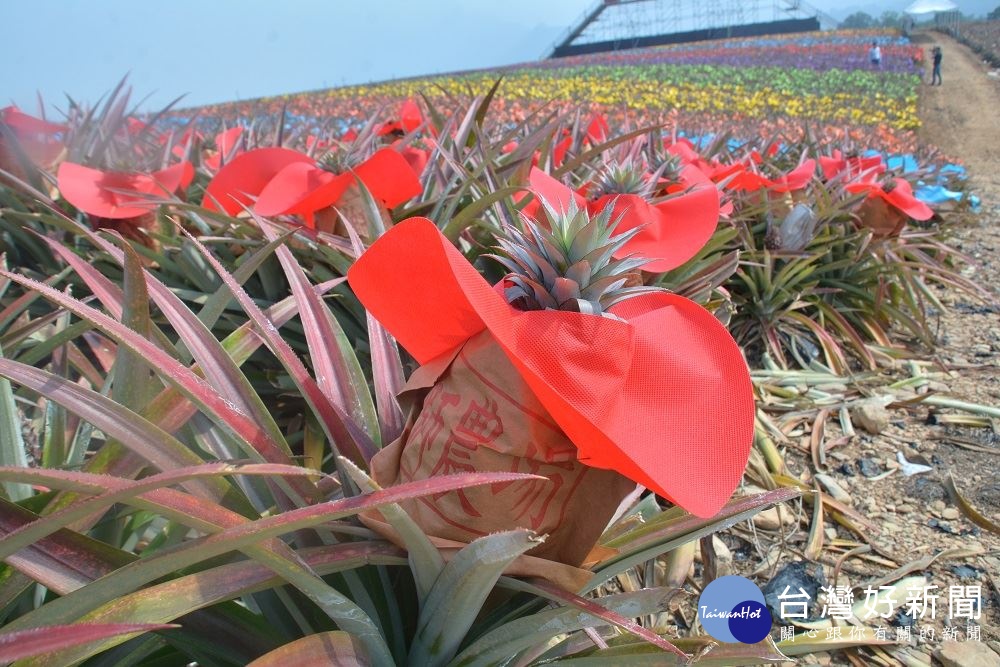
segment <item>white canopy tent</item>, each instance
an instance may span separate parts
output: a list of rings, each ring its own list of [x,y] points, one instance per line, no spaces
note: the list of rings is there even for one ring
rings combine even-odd
[[[954,31],[958,30],[959,17],[958,6],[956,3],[950,0],[914,0],[904,11],[905,14],[912,16],[917,16],[935,13],[934,19],[938,26]]]
[[[958,5],[950,0],[916,0],[904,10],[906,14],[917,15],[942,12],[948,12],[958,10]]]

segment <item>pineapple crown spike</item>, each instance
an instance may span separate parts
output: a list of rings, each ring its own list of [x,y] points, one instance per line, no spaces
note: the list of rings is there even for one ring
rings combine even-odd
[[[615,204],[614,200],[594,217],[572,201],[566,211],[557,210],[553,204],[540,198],[550,225],[547,229],[529,217],[523,215],[521,227],[504,222],[497,239],[496,254],[488,255],[507,269],[505,295],[510,305],[522,310],[564,310],[613,317],[608,309],[625,299],[661,289],[642,285],[638,269],[649,260],[630,255],[615,260],[614,255],[643,228],[637,227],[615,236],[614,231],[621,219],[621,215],[612,220]]]
[[[656,169],[650,172],[645,162],[637,156],[630,155],[623,159],[608,161],[594,176],[589,195],[596,198],[610,194],[634,194],[648,200],[653,197],[658,187],[660,178],[671,165],[670,161],[665,161]]]

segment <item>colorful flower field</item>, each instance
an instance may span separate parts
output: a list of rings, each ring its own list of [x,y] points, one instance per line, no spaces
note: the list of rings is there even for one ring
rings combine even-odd
[[[831,393],[854,377],[890,377],[932,350],[941,288],[978,294],[947,234],[954,210],[967,208],[963,170],[914,137],[920,51],[886,32],[820,34],[673,47],[516,66],[502,72],[469,72],[153,114],[132,114],[124,84],[93,108],[74,104],[63,119],[9,107],[0,112],[0,559],[1,661],[22,664],[196,664],[527,665],[578,659],[590,664],[778,663],[793,655],[847,648],[859,665],[888,648],[863,621],[851,638],[717,643],[669,603],[697,572],[718,574],[713,535],[800,496],[812,509],[758,530],[818,560],[826,524],[862,544],[874,529],[871,519],[785,465],[804,421],[797,400]],[[849,409],[833,400],[810,416],[813,442],[828,418],[853,432]],[[883,43],[884,63],[874,70],[865,57],[871,40]],[[832,557],[868,553],[836,544]]]
[[[587,105],[612,117],[638,118],[649,122],[662,121],[667,113],[678,108],[692,124],[725,126],[747,121],[750,128],[761,122],[779,118],[800,127],[804,124],[843,124],[884,128],[892,134],[917,127],[916,100],[922,67],[922,49],[908,44],[904,38],[866,31],[831,36],[821,33],[779,39],[735,40],[582,56],[524,64],[500,70],[504,77],[497,95],[500,118],[515,123],[544,107]],[[346,87],[322,92],[209,107],[203,111],[206,119],[224,118],[231,124],[278,113],[284,107],[297,122],[337,122],[355,127],[382,107],[393,107],[420,93],[432,100],[463,99],[489,91],[498,76],[497,69]],[[867,48],[877,40],[886,56],[876,72],[868,62]],[[714,121],[704,118],[705,114],[720,117]],[[905,133],[894,141],[906,142]]]

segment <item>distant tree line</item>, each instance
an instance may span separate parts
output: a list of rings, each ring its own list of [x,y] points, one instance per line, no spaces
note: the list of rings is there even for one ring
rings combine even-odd
[[[904,13],[893,11],[885,11],[879,17],[875,17],[865,12],[855,12],[846,17],[840,24],[840,28],[851,29],[861,29],[881,27],[894,28],[901,28],[905,27],[908,16]],[[985,16],[990,20],[1000,20],[1000,5]],[[959,12],[959,21],[975,20],[978,18]]]

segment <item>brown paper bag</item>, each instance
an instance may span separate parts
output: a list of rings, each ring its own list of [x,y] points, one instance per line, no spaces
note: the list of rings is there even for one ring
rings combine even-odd
[[[465,489],[402,503],[403,508],[431,536],[464,543],[496,531],[526,528],[549,537],[527,554],[575,566],[582,564],[626,495],[636,488],[636,484],[616,472],[588,467],[577,461],[577,449],[559,429],[487,331],[468,340],[451,359],[440,359],[417,370],[404,388],[403,399],[410,409],[407,425],[401,437],[378,453],[371,462],[373,478],[383,487],[440,475],[467,472],[518,472],[545,476],[547,480],[519,481]],[[378,532],[376,522],[365,522]]]
[[[857,211],[858,216],[863,226],[871,229],[875,238],[883,238],[900,235],[906,224],[909,217],[888,203],[882,197],[869,197],[862,202]]]
[[[373,240],[369,232],[367,204],[357,184],[353,182],[334,205],[316,212],[315,221],[317,231],[324,232],[347,238],[349,236],[344,222],[344,218],[353,226],[358,235],[366,244]],[[393,224],[390,212],[382,202],[376,201],[377,208],[384,228],[389,229]]]

